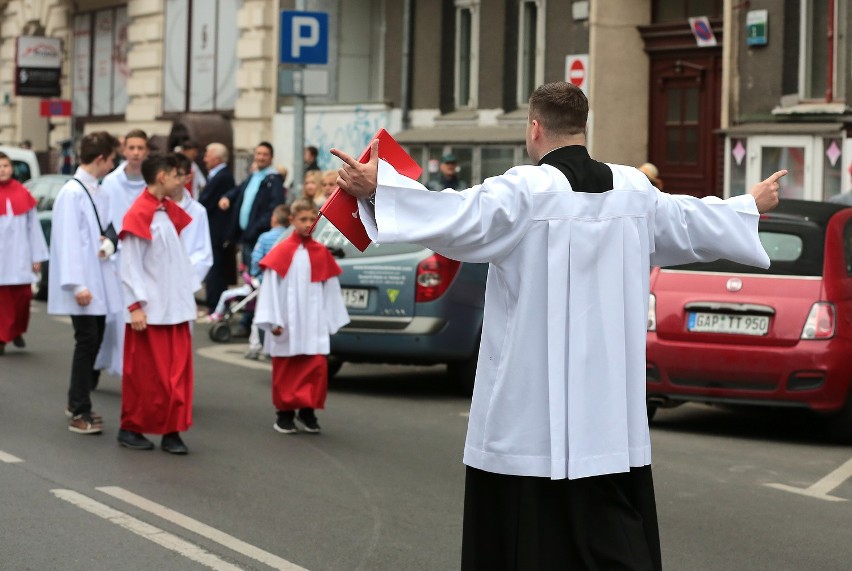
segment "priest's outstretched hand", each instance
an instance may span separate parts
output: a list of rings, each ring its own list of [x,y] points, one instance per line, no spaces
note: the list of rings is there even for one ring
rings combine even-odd
[[[776,207],[779,201],[779,191],[780,187],[779,180],[789,172],[786,170],[780,170],[771,175],[765,180],[754,185],[748,192],[754,197],[758,211],[762,213],[768,212]]]
[[[335,149],[330,149],[331,153],[341,159],[345,164],[338,172],[337,185],[343,190],[356,198],[367,198],[375,194],[377,183],[378,161],[378,146],[379,142],[377,139],[372,141],[370,148],[370,160],[366,163],[360,163],[357,159],[342,151]]]

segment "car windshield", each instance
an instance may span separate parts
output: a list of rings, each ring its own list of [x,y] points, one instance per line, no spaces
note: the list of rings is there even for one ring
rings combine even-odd
[[[745,265],[725,260],[703,263],[693,263],[670,267],[670,269],[719,273],[732,273],[803,276],[821,276],[823,270],[824,248],[824,233],[821,228],[814,224],[790,224],[782,226],[759,229],[759,238],[770,259],[770,267],[766,269]]]
[[[371,244],[363,253],[353,245],[326,219],[322,218],[318,223],[313,235],[315,239],[329,248],[335,257],[342,258],[352,258],[386,256],[411,253],[423,250],[422,246],[411,244]]]
[[[24,184],[37,201],[37,210],[42,211],[50,211],[58,194],[65,182],[70,177],[48,176],[28,180]]]

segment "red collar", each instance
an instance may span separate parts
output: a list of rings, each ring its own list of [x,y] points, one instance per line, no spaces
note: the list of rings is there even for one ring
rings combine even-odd
[[[128,210],[123,220],[121,233],[118,238],[123,238],[129,233],[146,240],[153,240],[150,228],[155,212],[159,209],[163,208],[176,228],[178,235],[193,219],[177,204],[169,198],[159,200],[146,188],[134,202]]]
[[[20,215],[25,213],[34,208],[37,203],[36,199],[31,195],[27,188],[23,186],[20,182],[14,179],[10,179],[7,183],[0,183],[0,215],[7,215],[7,202],[11,202],[11,210],[14,215]]]
[[[278,243],[260,262],[260,266],[265,269],[271,269],[277,272],[282,277],[286,276],[295,253],[300,245],[304,246],[308,253],[311,266],[311,282],[321,282],[341,274],[342,270],[327,248],[322,244],[314,240],[311,236],[303,237],[293,230],[290,236]]]

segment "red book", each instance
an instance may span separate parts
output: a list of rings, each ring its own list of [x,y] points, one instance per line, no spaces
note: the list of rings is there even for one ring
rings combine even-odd
[[[359,217],[357,199],[343,191],[338,186],[320,209],[320,214],[326,217],[359,251],[364,251],[371,242]],[[379,139],[378,153],[379,157],[391,165],[401,174],[414,180],[418,179],[422,172],[421,168],[414,160],[386,130],[380,129],[376,135],[370,139],[370,144],[374,139]],[[368,145],[359,158],[359,162],[366,163],[370,160],[370,146]]]

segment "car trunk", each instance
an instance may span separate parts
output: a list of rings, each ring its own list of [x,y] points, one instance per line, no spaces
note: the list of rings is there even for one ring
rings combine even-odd
[[[657,336],[662,340],[748,345],[791,346],[798,342],[811,307],[821,297],[822,279],[810,276],[798,277],[786,276],[782,277],[724,273],[700,275],[698,280],[695,273],[664,269],[659,272],[653,290],[656,297]],[[742,288],[736,292],[727,291],[729,283]]]
[[[770,259],[770,267],[766,269],[747,266],[725,260],[691,264],[655,270],[652,281],[652,293],[656,295],[657,336],[663,340],[726,344],[776,346],[792,346],[798,342],[812,305],[824,298],[823,272],[825,228],[814,221],[781,213],[761,217],[758,233],[762,244]]]

